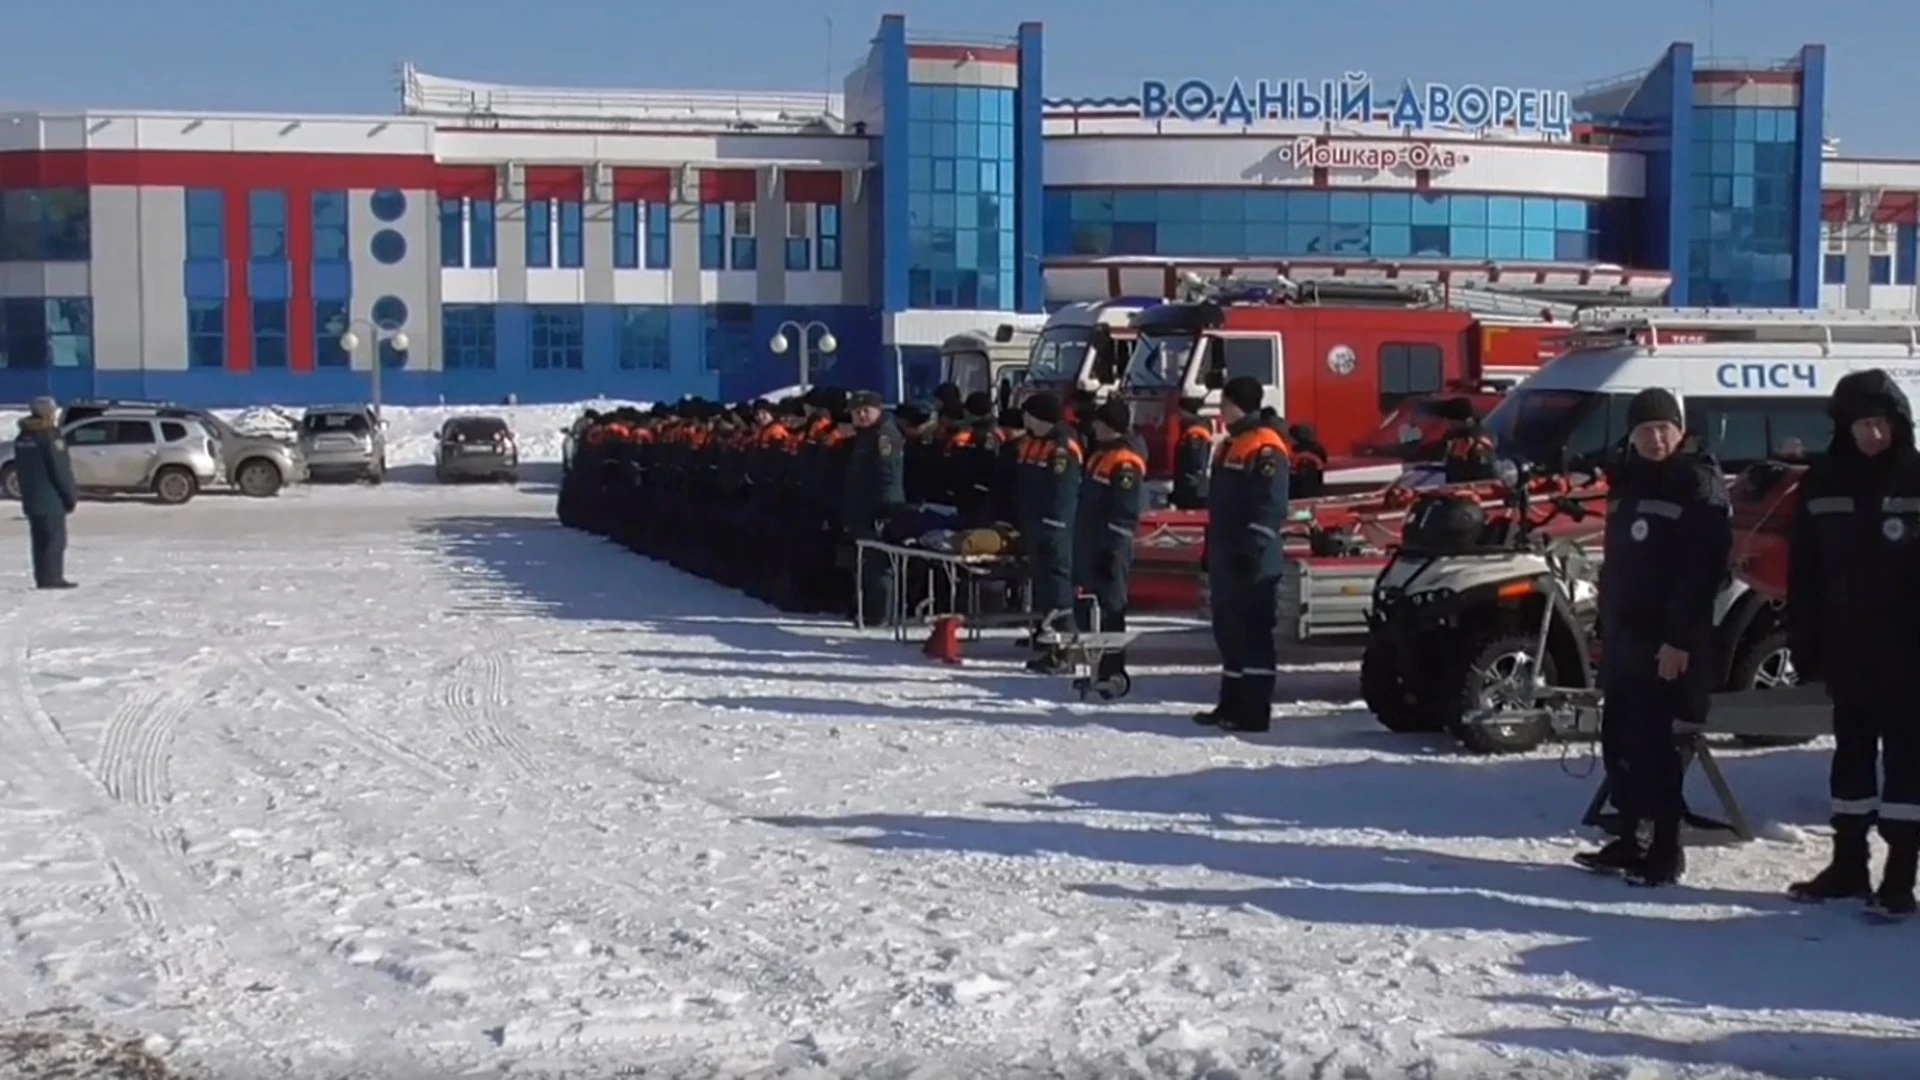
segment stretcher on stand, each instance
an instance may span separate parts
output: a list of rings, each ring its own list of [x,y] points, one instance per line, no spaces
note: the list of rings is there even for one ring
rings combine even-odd
[[[988,615],[981,612],[982,589],[992,583],[1012,581],[1020,565],[1019,559],[1003,555],[970,555],[868,539],[856,540],[854,571],[857,627],[864,629],[872,628],[865,622],[865,567],[867,558],[887,558],[893,583],[892,600],[884,625],[893,631],[894,641],[908,642],[911,628],[928,626],[943,613],[936,611],[943,583],[957,613],[964,617],[963,630],[972,641],[985,629],[1024,627],[1035,621],[1025,609]],[[915,601],[915,591],[907,586],[917,577],[925,586],[925,595]]]

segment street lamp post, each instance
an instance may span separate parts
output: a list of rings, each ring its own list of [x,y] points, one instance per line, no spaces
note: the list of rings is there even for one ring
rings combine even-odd
[[[366,319],[355,319],[348,323],[339,338],[339,344],[351,359],[363,340],[360,330],[365,330],[365,340],[372,345],[370,361],[371,402],[377,416],[382,414],[383,382],[383,365],[378,344],[383,341],[390,342],[397,351],[404,354],[409,348],[409,338],[404,331],[384,328]]]
[[[837,340],[826,325],[818,321],[810,321],[803,324],[793,320],[787,320],[779,325],[769,343],[770,350],[777,355],[784,355],[797,340],[800,382],[802,392],[809,388],[811,375],[811,355],[814,348],[823,354],[833,354],[837,348]]]

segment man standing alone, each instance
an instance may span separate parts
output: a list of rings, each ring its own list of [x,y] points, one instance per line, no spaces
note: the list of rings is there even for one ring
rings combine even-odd
[[[51,398],[41,397],[32,402],[30,415],[19,422],[19,433],[14,444],[14,463],[23,511],[29,522],[32,566],[36,587],[43,589],[68,589],[76,586],[64,576],[64,561],[67,539],[66,518],[76,507],[75,487],[67,449],[57,430],[57,405]]]

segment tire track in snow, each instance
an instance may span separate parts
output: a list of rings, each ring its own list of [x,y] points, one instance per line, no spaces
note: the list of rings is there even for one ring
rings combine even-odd
[[[355,720],[314,693],[299,686],[282,672],[258,657],[238,650],[230,650],[228,656],[266,689],[276,694],[289,704],[310,714],[345,737],[355,748],[376,760],[412,774],[435,790],[458,782],[453,775],[423,755],[360,721]]]
[[[512,672],[509,658],[498,644],[490,642],[479,650],[462,657],[456,664],[441,692],[441,704],[455,720],[467,742],[482,753],[503,758],[514,772],[524,777],[537,775],[532,758],[521,740],[502,724],[502,719],[513,711]]]
[[[161,807],[171,799],[170,756],[178,725],[203,695],[203,672],[196,670],[175,671],[155,686],[144,687],[125,698],[110,720],[94,770],[114,800],[151,808]]]

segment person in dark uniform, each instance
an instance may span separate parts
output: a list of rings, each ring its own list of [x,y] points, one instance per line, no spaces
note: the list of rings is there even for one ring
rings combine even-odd
[[[1076,516],[1083,452],[1071,428],[1064,421],[1061,400],[1048,392],[1030,396],[1024,406],[1026,438],[1020,441],[1018,478],[1019,528],[1030,570],[1029,587],[1030,610],[1037,622],[1030,643],[1037,654],[1026,666],[1037,673],[1057,673],[1062,662],[1052,647],[1053,633],[1073,611],[1072,527]]]
[[[1461,397],[1444,399],[1439,405],[1441,416],[1451,422],[1443,447],[1445,482],[1449,484],[1474,483],[1496,478],[1498,474],[1494,440],[1485,430],[1474,413],[1471,400]]]
[[[1196,715],[1196,722],[1235,731],[1267,731],[1271,724],[1271,704],[1275,682],[1278,587],[1284,559],[1280,531],[1286,519],[1289,494],[1289,449],[1275,417],[1262,410],[1263,386],[1256,378],[1240,375],[1222,388],[1222,416],[1227,424],[1226,437],[1215,456],[1210,478],[1205,554],[1213,634],[1223,664],[1216,708]]]
[[[943,477],[948,491],[948,501],[956,510],[958,524],[964,528],[986,527],[992,520],[993,485],[1000,442],[990,396],[981,390],[965,398],[963,423],[950,435],[944,447]]]
[[[1328,465],[1328,450],[1317,440],[1317,434],[1312,426],[1303,423],[1290,425],[1288,436],[1292,454],[1289,498],[1294,499],[1316,498],[1324,493],[1326,472]]]
[[[1600,581],[1599,616],[1602,638],[1602,754],[1613,799],[1626,825],[1613,843],[1575,857],[1576,863],[1594,872],[1623,873],[1631,884],[1652,888],[1677,883],[1685,868],[1680,834],[1684,816],[1683,763],[1675,738],[1675,721],[1703,718],[1712,681],[1714,599],[1725,581],[1732,537],[1727,496],[1719,465],[1709,457],[1682,451],[1685,420],[1673,393],[1651,387],[1636,394],[1627,407],[1628,449],[1612,476]]]
[[[1131,413],[1124,399],[1113,398],[1095,408],[1090,422],[1096,442],[1087,460],[1075,518],[1073,564],[1075,585],[1089,596],[1098,615],[1100,633],[1125,631],[1129,581],[1135,536],[1144,508],[1144,482],[1147,466],[1140,445],[1131,438]],[[1096,685],[1110,686],[1127,670],[1124,652],[1104,652],[1093,676]],[[1082,617],[1081,629],[1091,630],[1091,619]]]
[[[1828,408],[1835,427],[1827,454],[1808,467],[1791,533],[1788,603],[1790,645],[1796,673],[1805,681],[1823,681],[1833,704],[1834,753],[1829,771],[1834,851],[1829,864],[1809,880],[1792,884],[1788,894],[1804,902],[1867,897],[1886,916],[1905,917],[1915,912],[1915,875],[1920,853],[1920,696],[1913,674],[1920,655],[1920,565],[1920,459],[1909,401],[1886,372],[1873,370],[1848,374],[1837,383]],[[1874,891],[1870,874],[1869,832],[1876,826],[1888,849],[1881,885]]]
[[[1181,402],[1180,435],[1175,450],[1174,475],[1170,501],[1173,508],[1181,510],[1199,510],[1207,507],[1208,483],[1214,449],[1214,428],[1200,413],[1202,400],[1184,397]]]
[[[898,427],[884,413],[882,400],[877,393],[863,391],[850,396],[853,433],[846,460],[844,497],[842,503],[842,526],[849,542],[881,539],[892,516],[905,506],[904,474],[905,440]],[[892,610],[895,585],[889,559],[869,556],[862,562],[860,620],[866,626],[884,625]]]
[[[77,508],[77,490],[67,449],[57,430],[57,403],[43,396],[32,401],[29,415],[18,422],[18,436],[14,443],[14,466],[23,513],[28,520],[32,571],[37,589],[72,589],[76,585],[65,577],[66,519]]]

